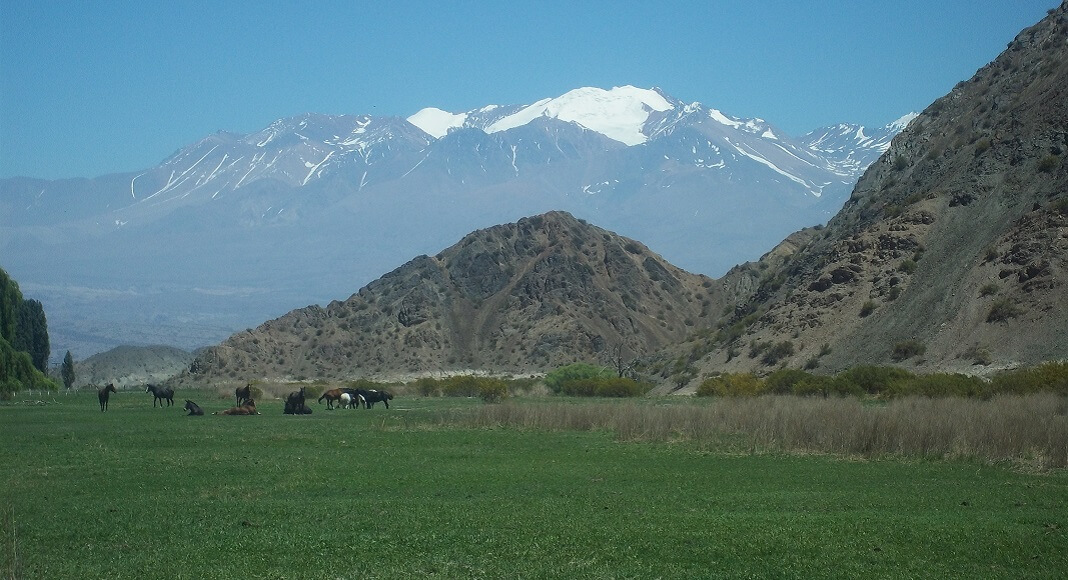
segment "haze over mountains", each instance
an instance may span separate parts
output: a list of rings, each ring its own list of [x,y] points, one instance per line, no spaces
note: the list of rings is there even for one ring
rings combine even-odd
[[[574,360],[609,362],[621,353],[665,389],[691,387],[706,375],[724,371],[766,372],[782,367],[835,371],[862,364],[895,364],[918,370],[981,373],[1068,357],[1068,161],[1068,1],[1019,34],[1003,54],[917,116],[863,176],[841,210],[826,226],[795,231],[758,261],[737,266],[718,279],[694,275],[670,265],[641,244],[557,211],[474,232],[435,256],[420,256],[341,301],[296,310],[233,337],[201,354],[197,373],[186,373],[177,382],[242,380],[249,376],[286,380],[381,377],[426,373],[541,371]],[[425,114],[441,127],[466,125],[468,117]],[[550,101],[536,106],[551,111]]]
[[[529,105],[491,106],[457,114],[428,108],[408,118],[309,114],[278,121],[250,136],[219,132],[180,150],[156,167],[133,173],[57,182],[18,177],[0,181],[0,250],[6,267],[29,294],[47,303],[54,353],[71,349],[79,359],[119,344],[171,344],[186,348],[217,342],[235,330],[309,303],[326,304],[418,255],[435,252],[474,230],[558,209],[643,242],[672,263],[694,272],[718,276],[735,264],[761,255],[793,230],[824,222],[840,208],[859,175],[912,117],[875,129],[843,124],[791,138],[761,119],[740,119],[701,104],[679,101],[660,90],[629,87],[583,88]]]

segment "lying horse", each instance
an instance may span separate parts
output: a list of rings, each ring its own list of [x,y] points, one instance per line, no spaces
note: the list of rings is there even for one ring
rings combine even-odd
[[[256,409],[254,399],[249,399],[242,405],[233,407],[220,412],[213,413],[213,415],[258,415],[260,414]]]
[[[153,403],[154,408],[158,400],[162,409],[163,406],[163,399],[167,400],[167,406],[174,405],[173,400],[174,392],[172,388],[168,387],[162,387],[149,384],[147,387],[146,392],[152,392],[154,396]]]
[[[98,397],[101,410],[103,412],[107,410],[110,393],[113,393],[117,392],[113,383],[109,383],[108,385],[98,390]]]
[[[327,409],[332,411],[334,402],[339,400],[344,392],[340,389],[332,389],[325,392],[319,397],[318,402],[322,402],[325,398],[327,402]]]
[[[372,408],[375,402],[383,402],[388,410],[389,407],[389,401],[394,398],[392,394],[386,391],[382,391],[373,389],[355,389],[364,399],[365,408]]]
[[[292,415],[311,414],[312,412],[311,408],[305,404],[299,405],[299,407],[292,405],[288,400],[285,405],[283,413],[288,415]]]
[[[251,399],[251,382],[242,388],[236,388],[235,391],[236,402],[235,405],[240,406],[245,402]]]
[[[185,407],[184,407],[188,412],[187,416],[200,416],[204,414],[204,411],[194,402],[190,400],[186,400]]]
[[[302,409],[305,405],[305,397],[306,387],[301,387],[299,391],[292,392],[287,397],[285,405],[294,409]]]

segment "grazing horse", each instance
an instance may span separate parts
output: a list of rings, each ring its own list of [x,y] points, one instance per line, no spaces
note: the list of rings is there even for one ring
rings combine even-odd
[[[319,397],[318,402],[322,402],[325,398],[327,402],[327,409],[332,411],[334,402],[339,400],[344,392],[340,389],[332,389],[325,392]]]
[[[102,413],[107,410],[110,393],[114,393],[117,392],[113,383],[109,383],[108,385],[98,390],[98,398]]]
[[[294,409],[302,409],[305,405],[305,397],[306,387],[301,387],[299,391],[292,392],[287,397],[285,405]]]
[[[213,413],[213,415],[257,415],[261,414],[256,410],[254,399],[249,399],[242,405],[233,407],[220,412]]]
[[[386,391],[382,391],[373,389],[368,390],[364,389],[358,389],[356,390],[364,399],[365,408],[372,408],[375,402],[383,402],[388,410],[389,407],[389,401],[394,398],[392,394]]]
[[[235,389],[236,405],[237,406],[243,405],[241,404],[251,399],[251,382],[244,387]]]
[[[163,406],[163,399],[167,400],[167,406],[174,405],[173,400],[174,392],[172,388],[168,387],[162,387],[149,384],[147,386],[146,393],[150,392],[154,394],[153,404],[154,408],[158,400],[162,409]]]
[[[340,400],[341,408],[348,408],[355,409],[366,403],[363,396],[356,393],[351,393],[347,391],[342,393]]]
[[[204,411],[194,402],[190,400],[186,400],[185,408],[188,412],[187,416],[200,416],[204,414]]]

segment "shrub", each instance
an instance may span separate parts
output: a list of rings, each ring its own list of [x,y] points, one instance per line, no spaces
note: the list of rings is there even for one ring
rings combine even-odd
[[[445,396],[454,397],[473,397],[479,395],[479,382],[478,378],[472,375],[456,375],[445,379],[442,387],[442,391]]]
[[[870,315],[876,308],[876,303],[871,300],[867,300],[862,306],[860,313],[860,317],[866,317]]]
[[[910,378],[914,375],[904,369],[888,366],[861,365],[850,369],[839,374],[838,377],[854,384],[863,391],[873,394],[877,394],[885,392],[893,381]]]
[[[764,393],[764,382],[751,373],[724,373],[724,374],[706,379],[698,388],[695,394],[699,396],[757,396]]]
[[[415,381],[414,386],[419,395],[426,397],[435,396],[440,396],[443,394],[441,381],[430,377],[423,377]]]
[[[890,397],[915,396],[938,397],[976,397],[985,396],[989,389],[989,385],[980,378],[957,373],[934,373],[932,374],[914,376],[892,382],[887,392]]]
[[[764,388],[765,392],[773,394],[789,394],[793,392],[794,385],[803,380],[811,378],[813,375],[802,370],[790,369],[780,369],[767,376],[764,380]],[[817,361],[815,366],[819,366]]]
[[[1048,155],[1037,162],[1037,171],[1045,173],[1049,173],[1055,170],[1060,163],[1060,158],[1056,155]]]
[[[561,390],[561,394],[572,396],[597,397],[634,397],[643,395],[648,390],[648,386],[628,378],[612,377],[599,377],[565,381]]]
[[[858,385],[847,378],[840,375],[835,377],[815,375],[810,376],[795,383],[792,388],[793,394],[800,396],[858,396],[863,394],[863,390]]]
[[[991,307],[986,319],[987,323],[1006,321],[1011,318],[1014,318],[1023,313],[1022,309],[1015,304],[1010,298],[1004,297],[994,302]]]
[[[503,380],[490,378],[483,378],[478,380],[478,395],[481,400],[486,403],[498,403],[508,396],[508,392],[507,385]]]
[[[891,354],[891,358],[895,361],[899,362],[917,356],[922,356],[925,352],[925,346],[920,342],[916,340],[907,340],[895,344],[892,349]]]
[[[781,341],[770,347],[760,360],[766,365],[771,366],[783,359],[794,354],[795,350],[794,344],[790,341]]]
[[[917,264],[913,259],[907,259],[900,264],[897,269],[903,273],[912,274],[916,270]]]
[[[992,282],[984,285],[980,290],[980,296],[985,297],[993,295],[998,292],[998,285]]]
[[[1013,394],[1020,395],[1046,391],[1054,392],[1063,396],[1068,396],[1068,361],[1044,363],[1036,367],[1002,372],[994,376],[992,380],[992,391],[998,394]]]
[[[575,380],[591,378],[606,378],[614,376],[612,372],[605,367],[588,364],[579,362],[566,365],[548,373],[545,377],[543,381],[548,388],[554,393],[560,393],[565,382]]]

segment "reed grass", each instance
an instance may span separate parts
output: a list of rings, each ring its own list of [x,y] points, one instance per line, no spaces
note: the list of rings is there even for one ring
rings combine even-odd
[[[622,441],[689,441],[724,451],[825,453],[868,458],[891,457],[939,459],[975,459],[991,463],[1009,462],[1033,469],[1068,468],[1068,398],[1049,393],[1031,395],[994,397],[990,400],[910,397],[875,404],[856,398],[819,398],[788,396],[769,396],[654,405],[648,402],[537,402],[526,400],[484,406],[457,419],[471,426],[553,430],[609,431]]]

